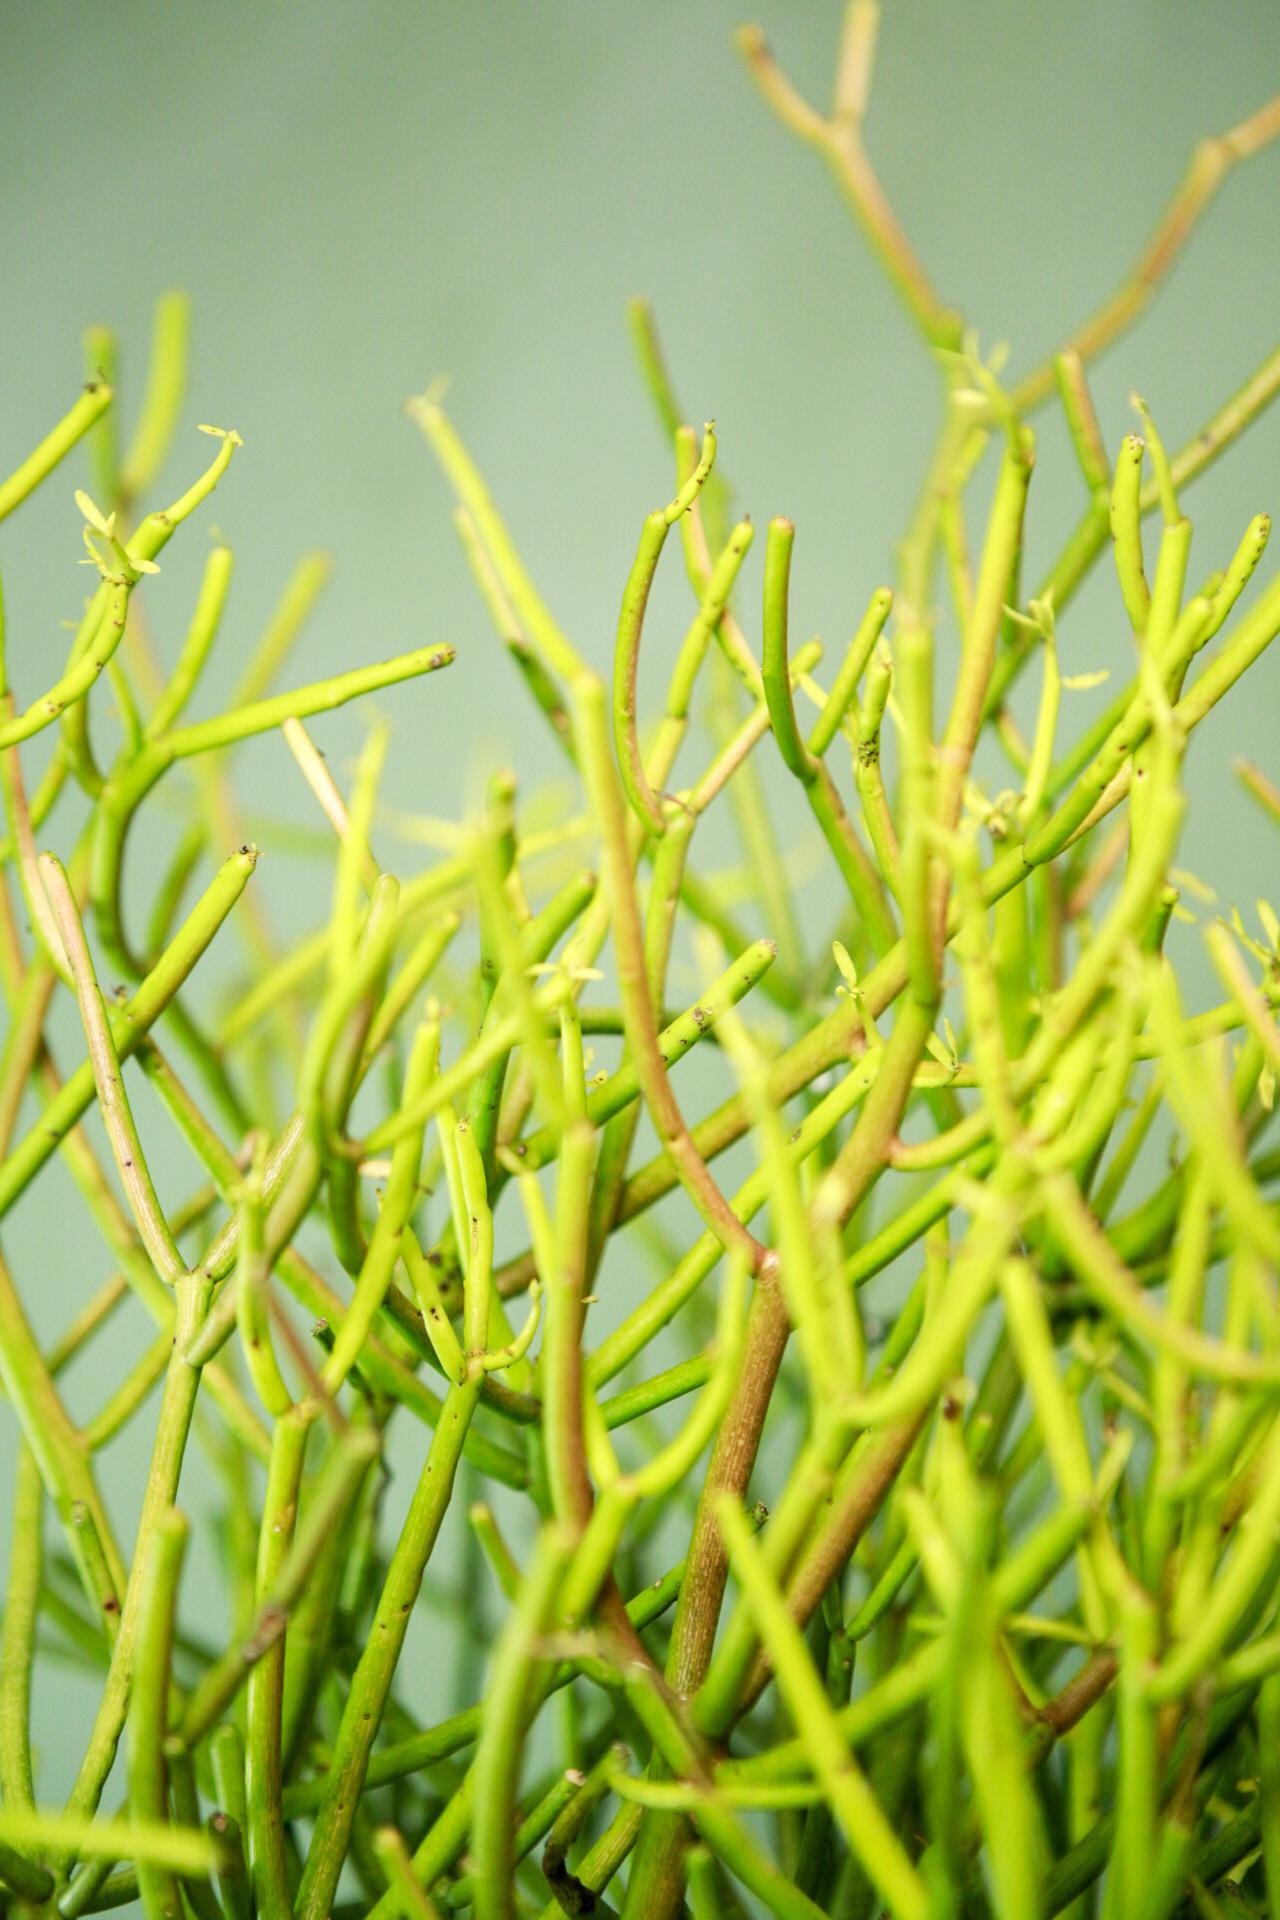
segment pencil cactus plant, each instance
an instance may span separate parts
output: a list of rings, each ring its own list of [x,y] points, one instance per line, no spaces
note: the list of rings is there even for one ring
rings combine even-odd
[[[408,408],[445,473],[482,600],[578,783],[580,811],[539,829],[506,775],[428,865],[378,799],[399,706],[455,656],[441,643],[286,693],[273,690],[325,567],[305,559],[223,713],[190,718],[230,586],[231,552],[215,543],[181,644],[144,625],[147,579],[238,458],[235,433],[167,510],[140,512],[181,411],[187,309],[164,300],[141,424],[118,456],[110,335],[89,337],[94,379],[0,494],[0,518],[92,456],[80,504],[95,585],[59,676],[12,643],[0,730],[4,798],[0,1209],[56,1225],[45,1169],[60,1156],[102,1241],[102,1272],[55,1270],[62,1336],[41,1346],[27,1311],[46,1275],[0,1266],[0,1366],[16,1465],[0,1663],[0,1884],[7,1909],[77,1918],[139,1900],[149,1920],[563,1914],[924,1920],[1280,1912],[1280,1156],[1267,1142],[1280,1057],[1280,923],[1265,900],[1223,921],[1175,875],[1185,810],[1216,797],[1183,777],[1187,742],[1280,632],[1280,578],[1252,585],[1269,532],[1261,514],[1200,581],[1183,499],[1280,386],[1276,353],[1179,453],[1095,417],[1087,366],[1142,308],[1227,170],[1280,130],[1277,103],[1202,147],[1128,283],[1048,361],[1009,384],[930,283],[875,177],[862,136],[877,8],[852,0],[829,117],[800,99],[754,30],[740,44],[767,100],[828,163],[939,367],[939,441],[897,561],[831,658],[787,632],[793,526],[771,520],[754,582],[751,520],[734,520],[713,434],[682,423],[646,307],[633,309],[638,354],[675,455],[670,503],[648,514],[622,595],[611,695],[548,610],[436,392]],[[232,749],[267,731],[297,760],[332,838],[332,913],[301,940],[275,934],[239,829]],[[1038,408],[1061,406],[1084,480],[1082,510],[1043,581],[1021,578]],[[1114,566],[1113,620],[1132,637],[1131,668],[1096,721],[1071,732],[1072,596],[1095,566]],[[42,1787],[32,1670],[72,1656],[97,1676],[97,1703],[65,1808]],[[211,1457],[225,1592],[216,1639],[189,1625],[187,1455]],[[58,1378],[132,1298],[155,1329],[76,1424]],[[794,781],[826,863],[802,924],[764,793]],[[142,924],[131,924],[121,878],[183,779],[187,818]],[[384,711],[349,779],[328,769],[307,723],[376,690]],[[1173,914],[1196,918],[1221,995],[1195,1008],[1163,949]],[[692,600],[679,644],[645,630],[654,573],[683,561]],[[701,852],[712,813],[743,835],[752,891],[732,899]],[[431,1666],[452,1666],[470,1697],[433,1719],[411,1625],[431,1605]],[[150,1170],[167,1124],[192,1157],[188,1197],[163,1199]],[[120,1485],[111,1445],[124,1430],[150,1435],[145,1485]],[[432,1555],[451,1510],[464,1509],[462,1589]],[[637,711],[641,647],[669,676],[661,714]],[[71,1053],[50,1020],[74,1004],[83,1038]],[[1244,778],[1275,821],[1280,793],[1252,767]],[[1021,678],[1039,682],[1033,725],[1014,717]],[[981,527],[969,486],[995,469]]]

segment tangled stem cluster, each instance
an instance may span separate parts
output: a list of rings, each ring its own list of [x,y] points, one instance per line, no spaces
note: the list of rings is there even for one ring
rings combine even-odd
[[[443,645],[274,692],[327,563],[304,559],[223,713],[189,718],[231,586],[232,554],[216,543],[171,667],[143,618],[147,578],[236,458],[234,433],[178,501],[138,518],[180,416],[186,364],[186,303],[162,301],[146,404],[128,451],[116,453],[111,336],[89,336],[90,386],[0,492],[1,520],[86,447],[93,490],[77,493],[96,584],[56,679],[21,659],[22,698],[0,677],[3,798],[0,1211],[49,1209],[45,1168],[61,1158],[103,1244],[108,1277],[0,1273],[0,1373],[18,1446],[0,1661],[0,1886],[9,1909],[73,1919],[139,1900],[149,1920],[619,1913],[629,1920],[1093,1915],[1280,1912],[1280,1155],[1266,1144],[1280,1059],[1280,924],[1268,903],[1223,923],[1176,874],[1188,740],[1280,632],[1280,577],[1252,588],[1270,526],[1262,515],[1197,586],[1182,496],[1276,392],[1279,352],[1173,456],[1147,413],[1111,458],[1089,394],[1088,365],[1141,310],[1228,170],[1280,130],[1276,103],[1202,148],[1128,283],[1043,366],[1007,386],[933,287],[878,183],[863,138],[877,8],[851,0],[830,117],[800,99],[753,30],[741,47],[770,104],[826,160],[941,370],[942,425],[892,586],[877,586],[834,662],[788,634],[794,526],[772,520],[753,587],[751,521],[733,521],[714,436],[682,424],[646,307],[633,309],[638,354],[675,454],[673,498],[646,518],[621,603],[611,694],[552,616],[435,392],[409,406],[456,496],[458,532],[499,636],[566,758],[583,811],[539,828],[505,774],[425,866],[441,828],[379,802],[391,728],[378,721],[349,780],[331,773],[306,723],[375,690],[426,731]],[[257,890],[234,781],[237,743],[268,733],[293,757],[331,837],[332,912],[313,935],[281,943]],[[1133,670],[1093,721],[1064,740],[1080,645],[1058,633],[1077,588],[1109,550]],[[99,1696],[66,1808],[46,1805],[33,1758],[32,1668],[63,1658],[88,1666]],[[1021,575],[1039,406],[1061,404],[1085,487],[1081,516],[1033,592]],[[217,1476],[225,1632],[186,1625],[184,1460],[203,1446]],[[153,1328],[87,1419],[72,1420],[59,1379],[131,1302]],[[1173,916],[1196,919],[1222,998],[1192,1012],[1164,948]],[[785,782],[811,818],[822,873],[800,887],[765,794]],[[664,650],[648,602],[669,543],[692,589],[688,629]],[[130,924],[122,881],[139,842],[171,848],[144,924]],[[148,1167],[165,1116],[193,1160],[188,1197],[165,1202]],[[101,1491],[120,1434],[150,1434],[141,1504]],[[741,838],[746,882],[703,858],[711,813]],[[470,1503],[458,1587],[432,1558],[448,1516]],[[641,645],[669,674],[662,713],[641,722]],[[66,1330],[44,1347],[28,1314],[35,1287],[55,1290]],[[433,1720],[428,1668],[453,1667],[466,1704]],[[50,1021],[74,1003],[84,1048],[70,1061]],[[971,482],[995,466],[990,508],[972,528]],[[1013,697],[1029,669],[1040,687],[1025,731]],[[1253,796],[1280,820],[1280,793],[1246,768]]]

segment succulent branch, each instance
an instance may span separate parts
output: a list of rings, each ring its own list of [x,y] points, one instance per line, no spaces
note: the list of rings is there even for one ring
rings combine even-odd
[[[113,336],[86,337],[91,384],[0,489],[0,520],[41,487],[74,496],[96,582],[61,670],[0,647],[0,985],[8,1012],[0,1090],[0,1222],[18,1208],[46,1234],[45,1270],[0,1268],[0,1373],[15,1474],[0,1656],[0,1907],[69,1920],[138,1901],[148,1920],[557,1915],[931,1919],[1134,1916],[1280,1911],[1280,1156],[1269,1142],[1280,1070],[1280,911],[1266,897],[1239,911],[1177,866],[1187,810],[1215,804],[1186,749],[1280,633],[1280,578],[1256,584],[1271,524],[1260,512],[1203,582],[1191,574],[1186,492],[1276,395],[1277,353],[1176,452],[1139,399],[1140,435],[1098,415],[1088,369],[1144,308],[1230,171],[1280,132],[1275,102],[1204,144],[1126,283],[1044,363],[1009,386],[928,277],[868,156],[876,0],[850,0],[829,116],[803,100],[754,28],[738,43],[778,118],[824,158],[942,373],[940,435],[895,563],[831,655],[791,634],[791,584],[806,552],[790,519],[769,521],[758,579],[713,432],[686,426],[649,308],[632,305],[634,341],[672,464],[624,571],[611,687],[554,617],[435,386],[407,407],[442,469],[483,607],[566,763],[576,800],[548,826],[504,771],[469,820],[396,812],[381,797],[387,759],[430,738],[437,670],[483,678],[483,640],[439,640],[281,692],[277,683],[330,564],[305,555],[221,713],[191,718],[234,585],[231,549],[211,547],[184,637],[148,626],[149,577],[240,456],[234,432],[168,508],[142,510],[181,435],[190,314],[181,294],[162,299],[139,427],[118,453]],[[236,747],[259,735],[309,793],[332,882],[329,917],[309,932],[277,926],[236,771]],[[1057,400],[1087,499],[1043,581],[1022,580],[1023,535],[1038,513],[1031,413]],[[42,1671],[63,1660],[90,1674],[97,1699],[67,1805],[50,1806],[39,1757]],[[1072,630],[1074,594],[1102,566],[1135,666],[1097,721],[1073,727],[1073,692],[1099,678]],[[77,1424],[62,1381],[133,1298],[148,1328]],[[381,707],[353,770],[329,765],[311,722],[377,692]],[[103,1249],[100,1273],[63,1261],[52,1160],[63,1161]],[[679,634],[658,633],[654,580],[680,547],[691,600]],[[225,1632],[193,1629],[192,1582],[213,1543]],[[813,818],[795,845],[780,846],[767,796],[789,783]],[[422,1660],[456,1670],[458,1710],[423,1713]],[[155,1178],[168,1128],[194,1159],[186,1194]],[[208,1452],[222,1504],[211,1516],[189,1498],[193,1451]],[[65,1330],[46,1349],[31,1326],[34,1291],[56,1292]],[[1268,828],[1280,821],[1276,771],[1240,766]],[[139,1497],[110,1448],[127,1431],[148,1457]],[[1186,956],[1200,948],[1223,997],[1196,1006]],[[1010,695],[1033,663],[1040,689],[1024,733]],[[67,481],[83,441],[93,493]]]

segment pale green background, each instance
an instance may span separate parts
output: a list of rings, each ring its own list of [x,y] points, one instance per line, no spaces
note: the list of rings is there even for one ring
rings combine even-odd
[[[719,421],[725,466],[757,521],[782,510],[797,520],[796,627],[838,643],[891,560],[934,421],[934,383],[921,350],[818,166],[765,112],[730,47],[734,0],[540,4],[81,4],[0,6],[0,467],[22,454],[64,407],[79,378],[79,328],[98,319],[120,329],[128,382],[141,374],[152,297],[178,282],[197,302],[192,418],[236,426],[246,446],[209,513],[239,554],[226,653],[199,710],[212,711],[298,552],[317,543],[335,551],[336,578],[294,665],[299,679],[436,639],[457,643],[459,664],[406,699],[388,789],[402,804],[452,812],[475,790],[474,767],[508,756],[537,776],[554,761],[472,597],[428,450],[400,412],[405,397],[446,371],[453,414],[482,462],[552,605],[595,662],[606,661],[618,595],[643,511],[666,496],[669,467],[630,365],[623,302],[635,290],[654,299],[686,406]],[[870,133],[886,184],[941,289],[1024,368],[1114,285],[1203,132],[1228,126],[1280,85],[1276,0],[888,1]],[[1280,313],[1280,151],[1232,179],[1156,310],[1098,370],[1096,389],[1111,443],[1131,424],[1124,396],[1140,385],[1172,443],[1185,437],[1274,344]],[[1234,899],[1275,888],[1275,841],[1230,781],[1229,755],[1243,750],[1280,773],[1274,742],[1280,660],[1271,660],[1211,723],[1192,757],[1205,791],[1185,854]],[[60,625],[79,605],[77,472],[60,478],[0,536],[14,682],[33,693],[66,645]],[[6,1224],[3,1240],[44,1331],[53,1332],[101,1272],[75,1200],[51,1210],[55,1185]],[[1198,573],[1225,559],[1249,513],[1280,504],[1280,413],[1193,493]],[[797,82],[825,102],[838,6],[775,1],[764,22]],[[1050,552],[1081,497],[1061,432],[1047,425],[1030,509],[1032,562]],[[1128,666],[1117,597],[1109,585],[1085,596],[1062,636],[1068,667]],[[205,532],[174,548],[148,595],[165,649],[180,635]],[[258,796],[306,817],[306,799],[277,744],[245,756]],[[49,1691],[41,1699],[48,1794],[67,1781]],[[104,1464],[126,1538],[132,1439]],[[352,714],[316,726],[338,766],[361,736]],[[165,478],[175,492],[209,445],[187,432]],[[276,904],[307,892],[280,861],[263,878]],[[72,1383],[77,1406],[100,1402],[102,1376]]]

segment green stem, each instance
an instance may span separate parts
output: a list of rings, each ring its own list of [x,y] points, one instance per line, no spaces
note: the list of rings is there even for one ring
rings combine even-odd
[[[479,1378],[474,1376],[450,1390],[405,1521],[392,1556],[367,1643],[353,1676],[296,1902],[296,1920],[323,1920],[329,1911],[343,1864],[371,1753],[413,1607],[451,1495],[458,1460],[479,1393]]]
[[[43,1487],[35,1456],[25,1441],[19,1449],[13,1506],[12,1541],[3,1615],[0,1625],[0,1797],[5,1805],[33,1808],[35,1804],[30,1736],[31,1686],[43,1569]]]
[[[114,396],[111,386],[95,378],[90,381],[64,417],[37,447],[0,486],[0,521],[8,517],[40,484],[102,416],[111,405]]]
[[[137,1617],[137,1648],[129,1710],[129,1806],[131,1816],[139,1823],[162,1823],[166,1819],[168,1800],[164,1747],[168,1718],[177,1588],[190,1529],[184,1516],[171,1507],[157,1516],[155,1528],[143,1546],[146,1568],[141,1585]],[[153,1862],[138,1860],[139,1891],[147,1920],[177,1920],[183,1910],[174,1874]]]

